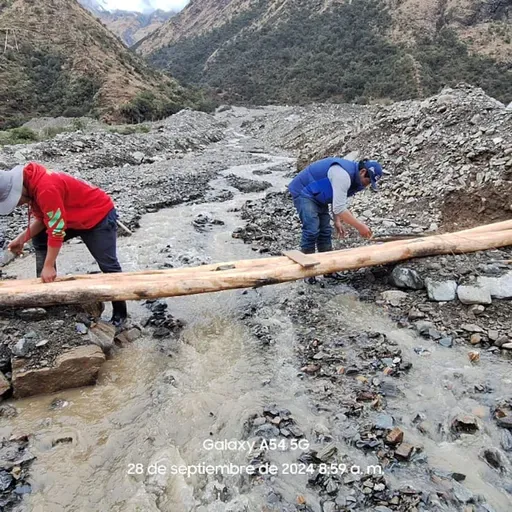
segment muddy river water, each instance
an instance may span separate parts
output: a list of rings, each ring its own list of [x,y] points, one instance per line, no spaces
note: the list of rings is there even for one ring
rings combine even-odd
[[[281,310],[270,311],[265,317],[278,336],[270,347],[256,343],[249,328],[240,319],[240,313],[252,304],[287,297],[292,289],[308,286],[300,282],[244,292],[240,290],[166,300],[173,315],[187,323],[178,340],[162,341],[146,336],[119,350],[103,366],[97,386],[15,401],[19,416],[1,422],[0,434],[34,433],[31,449],[36,458],[31,470],[33,491],[23,505],[34,512],[86,511],[255,511],[269,505],[269,484],[291,511],[301,495],[315,512],[323,509],[317,494],[307,488],[307,475],[283,474],[255,486],[246,475],[173,474],[172,468],[180,466],[199,469],[201,465],[247,465],[250,459],[246,448],[222,449],[211,441],[247,440],[246,421],[270,403],[289,410],[311,444],[319,424],[330,431],[341,448],[358,464],[377,464],[377,460],[346,444],[337,433],[342,427],[329,412],[313,407],[306,380],[300,377],[296,357],[297,334],[293,321]],[[119,254],[124,270],[155,268],[167,262],[174,265],[197,264],[256,257],[250,246],[230,235],[242,222],[238,210],[247,199],[262,199],[267,192],[243,194],[228,185],[225,174],[272,182],[272,190],[282,190],[289,180],[283,174],[282,166],[294,161],[290,155],[258,153],[259,163],[229,167],[211,185],[214,191],[231,190],[232,200],[181,206],[145,215],[133,236],[119,238]],[[474,381],[485,380],[494,391],[486,396],[487,408],[511,387],[510,363],[483,354],[479,366],[469,364],[467,350],[454,348],[448,358],[442,348],[430,347],[428,360],[413,349],[423,343],[412,332],[398,329],[377,307],[356,301],[340,287],[339,292],[325,296],[325,307],[338,322],[385,333],[414,364],[414,371],[401,381],[402,398],[389,398],[387,412],[408,422],[420,408],[433,425],[444,425],[458,411],[471,411],[486,418],[488,410],[462,391]],[[481,435],[448,442],[441,435],[421,436],[417,431],[405,430],[409,442],[421,444],[431,466],[466,474],[465,487],[475,494],[484,494],[488,504],[498,511],[512,510],[507,478],[493,471],[478,455],[486,445],[499,445],[499,430],[487,421]],[[66,246],[59,261],[61,273],[88,272],[95,267],[83,244],[71,243]],[[419,463],[387,475],[397,486],[408,484],[430,489]],[[17,276],[32,276],[34,260],[30,256],[11,265]],[[225,222],[199,231],[192,224],[200,213]],[[228,152],[244,151],[246,140],[235,131],[225,145]],[[130,314],[136,322],[149,314],[143,303],[130,303]],[[295,461],[297,454],[271,452],[270,459],[278,465]],[[67,402],[65,407],[53,410],[48,407],[56,397]],[[55,438],[72,437],[71,443],[52,446]],[[260,176],[252,171],[272,171]],[[229,496],[220,496],[229,488]]]

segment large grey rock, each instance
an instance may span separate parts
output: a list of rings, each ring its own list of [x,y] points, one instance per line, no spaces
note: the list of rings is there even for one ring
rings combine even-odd
[[[452,280],[439,282],[427,278],[425,282],[429,299],[434,301],[443,302],[450,301],[454,300],[456,296],[457,284],[456,282]]]
[[[407,268],[401,267],[395,267],[392,272],[391,276],[391,280],[392,284],[400,288],[406,288],[418,290],[424,288],[424,284],[423,280],[420,276],[415,270]]]
[[[20,357],[26,357],[30,352],[30,351],[34,349],[36,344],[36,340],[31,338],[22,338],[13,346],[11,350],[14,355]]]
[[[380,429],[392,429],[394,421],[393,422],[393,417],[387,414],[381,413],[382,414],[378,414],[375,418],[374,423],[375,428]]]
[[[146,155],[144,153],[137,151],[132,153],[131,152],[131,157],[138,163],[142,163]]]
[[[508,299],[512,298],[512,272],[508,272],[508,273],[498,278],[492,277],[481,276],[477,278],[477,282],[478,286],[487,290],[490,294],[492,298],[503,299]]]
[[[487,305],[492,303],[491,295],[488,289],[483,287],[475,286],[462,285],[457,288],[457,295],[460,301],[464,304],[485,304]]]

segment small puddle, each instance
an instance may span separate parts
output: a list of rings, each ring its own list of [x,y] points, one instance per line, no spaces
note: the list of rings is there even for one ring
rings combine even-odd
[[[491,407],[501,400],[509,397],[504,391],[511,386],[510,363],[488,352],[480,350],[480,361],[475,364],[470,362],[468,353],[473,347],[456,345],[451,348],[446,348],[416,335],[413,331],[398,328],[374,305],[358,301],[346,295],[339,295],[330,301],[328,308],[341,324],[349,325],[356,329],[383,333],[402,350],[403,359],[412,362],[413,366],[408,375],[397,380],[391,379],[404,395],[396,398],[387,398],[386,413],[394,417],[396,425],[403,430],[408,443],[422,447],[431,468],[448,473],[460,473],[466,475],[463,485],[475,495],[483,495],[488,503],[498,511],[510,510],[512,505],[512,482],[508,475],[510,468],[508,464],[506,473],[500,473],[492,469],[480,456],[482,450],[493,447],[500,450],[500,437],[503,430],[497,427],[491,416]],[[391,471],[388,476],[397,488],[409,485],[414,488],[435,490],[431,482],[425,479],[425,471],[413,463],[404,468]],[[453,419],[460,414],[470,414],[477,418],[480,428],[476,434],[462,434],[458,440],[450,439],[450,429]],[[414,421],[418,414],[424,418],[427,435],[421,435],[414,425]],[[473,389],[477,385],[484,385],[490,392],[476,394]],[[417,353],[414,349],[425,349],[429,352]]]

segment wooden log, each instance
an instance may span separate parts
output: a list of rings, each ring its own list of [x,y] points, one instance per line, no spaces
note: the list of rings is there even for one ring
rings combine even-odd
[[[117,300],[136,300],[206,293],[238,288],[256,287],[287,282],[307,277],[335,272],[391,263],[412,258],[441,254],[458,254],[512,245],[512,229],[500,231],[480,232],[464,234],[452,233],[405,242],[366,246],[353,249],[316,254],[319,264],[307,269],[285,257],[265,258],[257,260],[257,265],[240,266],[220,271],[202,272],[199,267],[191,268],[184,273],[170,271],[166,274],[133,274],[101,275],[104,279],[73,281],[60,280],[53,283],[46,284],[23,281],[11,281],[15,285],[0,289],[0,305],[21,307]]]
[[[135,281],[140,280],[144,281],[151,280],[156,280],[173,276],[187,276],[203,274],[208,275],[214,272],[224,272],[227,270],[243,270],[247,268],[255,270],[261,267],[267,269],[271,266],[279,265],[282,268],[286,266],[295,266],[296,264],[288,258],[282,257],[274,258],[263,258],[252,260],[241,260],[237,262],[231,262],[208,265],[203,265],[196,267],[184,267],[172,269],[161,269],[127,272],[120,274],[106,274],[100,273],[80,275],[71,275],[58,277],[56,282],[71,282],[78,286],[84,283],[118,281],[120,275],[124,278],[128,278]],[[0,282],[0,292],[5,289],[19,286],[19,280],[6,280]],[[41,284],[41,280],[38,278],[23,280],[27,286]]]
[[[246,260],[232,261],[189,267],[184,267],[169,269],[154,269],[123,273],[123,278],[128,278],[133,281],[139,279],[145,281],[171,276],[196,274],[223,271],[230,269],[240,269],[249,268],[255,270],[261,267],[268,268],[270,258],[259,258]],[[99,274],[73,275],[58,277],[57,282],[90,282],[100,281],[106,283],[119,280],[118,274]],[[490,224],[454,233],[448,233],[437,235],[433,235],[429,238],[448,237],[472,233],[497,231],[507,229],[512,229],[512,221],[504,221],[498,223]],[[420,237],[387,242],[386,246],[405,244],[428,238]],[[0,290],[13,287],[18,288],[20,280],[6,280],[0,282]],[[293,262],[284,257],[275,257],[272,264],[281,266],[288,265],[293,266]],[[41,279],[23,280],[26,286],[41,284]],[[355,249],[343,249],[335,253],[353,250]],[[382,243],[373,245],[374,246],[382,247]]]
[[[502,230],[512,229],[512,220],[507,220],[500,222],[482,225],[476,227],[455,232],[459,235],[471,233],[489,232],[504,231]]]
[[[454,233],[426,233],[415,235],[393,235],[381,237],[379,236],[369,240],[377,243],[392,242],[398,245],[399,244],[404,242],[416,240],[422,238],[450,235]],[[508,220],[495,223],[483,225],[476,227],[455,232],[458,236],[475,233],[491,232],[502,231],[508,229],[512,229],[512,220]]]

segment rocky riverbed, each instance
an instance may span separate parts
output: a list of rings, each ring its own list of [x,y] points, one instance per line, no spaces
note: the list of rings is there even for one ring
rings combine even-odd
[[[4,402],[0,411],[0,500],[6,510],[76,510],[319,511],[378,510],[500,511],[511,508],[512,405],[509,394],[512,350],[512,249],[505,248],[471,254],[437,256],[339,274],[339,280],[320,277],[316,284],[294,283],[261,289],[130,304],[130,324],[125,332],[116,333],[100,318],[108,313],[95,305],[2,312],[0,356]],[[273,255],[298,246],[301,228],[284,185],[311,158],[354,151],[381,159],[393,175],[382,182],[380,193],[365,192],[354,199],[351,209],[367,221],[375,235],[418,235],[446,231],[511,218],[512,112],[479,90],[461,86],[424,101],[382,106],[317,105],[308,107],[222,108],[214,115],[185,111],[134,133],[116,133],[101,129],[59,135],[53,140],[25,146],[4,147],[0,152],[0,168],[33,159],[92,181],[112,194],[123,222],[135,233],[118,241],[123,269],[168,268]],[[67,243],[59,262],[60,273],[96,272],[81,242]],[[228,464],[257,467],[253,474],[173,474],[171,467]],[[33,276],[34,261],[28,247],[26,256],[2,269],[4,279]],[[8,240],[24,226],[25,213],[10,218],[3,235]],[[206,442],[236,439],[235,449],[212,449]],[[367,244],[351,232],[336,248]],[[63,387],[63,374],[74,377]],[[64,390],[95,382],[96,386]]]

